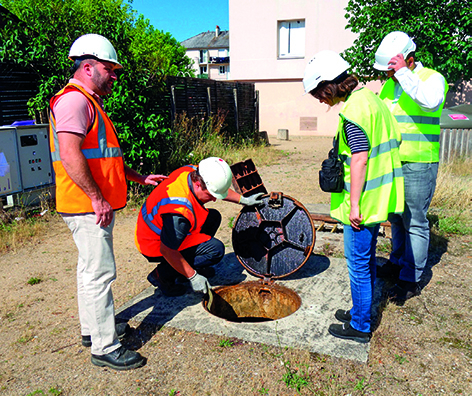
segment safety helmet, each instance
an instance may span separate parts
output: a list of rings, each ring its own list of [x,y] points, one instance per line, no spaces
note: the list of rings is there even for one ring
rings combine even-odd
[[[69,59],[74,60],[85,55],[90,55],[100,60],[110,62],[115,64],[117,68],[122,68],[122,66],[118,61],[116,52],[113,46],[107,38],[97,34],[85,34],[76,39],[70,48]]]
[[[343,73],[348,70],[350,66],[348,62],[343,59],[338,53],[330,50],[324,50],[317,53],[308,63],[306,67],[303,82],[305,93],[306,94],[313,90],[323,81],[331,81],[335,79]]]
[[[232,173],[230,167],[223,159],[216,157],[210,157],[200,161],[198,168],[198,172],[203,179],[210,194],[218,199],[222,199],[226,198],[229,189],[232,183]]]
[[[406,60],[407,55],[416,50],[416,46],[412,39],[405,33],[400,31],[394,31],[385,36],[375,54],[375,62],[373,66],[375,69],[383,71],[389,71],[388,64],[391,59],[398,54],[402,54]]]

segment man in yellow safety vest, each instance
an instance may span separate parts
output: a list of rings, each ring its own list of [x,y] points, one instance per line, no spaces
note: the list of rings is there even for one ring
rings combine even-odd
[[[429,233],[429,223],[426,215],[435,190],[439,159],[440,118],[448,87],[444,78],[440,73],[425,67],[415,60],[416,45],[406,33],[396,31],[390,33],[384,38],[375,54],[374,68],[386,72],[388,78],[380,93],[380,98],[386,103],[398,122],[402,136],[400,151],[405,187],[405,209],[403,214],[393,214],[389,216],[392,227],[392,250],[389,261],[377,270],[377,277],[390,278],[397,284],[387,292],[388,297],[397,304],[401,304],[408,299],[419,294],[421,289],[419,283],[428,259]]]

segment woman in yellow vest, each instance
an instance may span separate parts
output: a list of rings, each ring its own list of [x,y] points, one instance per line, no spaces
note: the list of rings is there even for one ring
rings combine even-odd
[[[369,342],[371,335],[371,313],[373,292],[376,275],[376,262],[375,258],[376,244],[380,223],[386,221],[389,213],[401,213],[403,209],[404,191],[399,149],[401,138],[397,123],[386,106],[376,95],[366,88],[355,90],[358,84],[357,77],[346,73],[350,66],[340,55],[332,51],[321,51],[308,63],[303,81],[305,90],[322,103],[333,106],[343,101],[336,138],[339,145],[339,156],[343,162],[344,184],[342,191],[331,195],[331,216],[344,224],[344,247],[350,279],[352,302],[352,308],[348,310],[340,309],[336,311],[335,316],[342,324],[332,324],[329,328],[329,333],[336,337],[364,343]]]

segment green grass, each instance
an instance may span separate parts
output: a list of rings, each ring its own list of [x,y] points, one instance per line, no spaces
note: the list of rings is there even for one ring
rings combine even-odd
[[[234,346],[234,341],[229,339],[224,339],[219,342],[219,347],[226,348]]]
[[[404,364],[402,363],[408,362],[407,358],[399,355],[397,354],[395,354],[395,360],[400,364]]]
[[[310,377],[301,366],[298,365],[292,368],[291,362],[288,360],[284,362],[285,372],[281,381],[285,383],[288,388],[293,389],[297,391],[297,393],[301,394],[301,389],[306,387],[309,389],[311,385]]]

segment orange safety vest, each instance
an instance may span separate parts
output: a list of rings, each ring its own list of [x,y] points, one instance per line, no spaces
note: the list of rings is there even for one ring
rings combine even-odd
[[[94,213],[91,200],[77,184],[70,178],[61,162],[55,118],[53,111],[54,104],[60,96],[72,91],[77,90],[83,94],[92,104],[94,111],[94,119],[91,127],[82,143],[81,150],[87,161],[93,178],[99,187],[105,200],[116,210],[126,207],[127,186],[122,153],[114,126],[108,116],[91,95],[78,85],[70,83],[50,100],[50,134],[53,138],[50,142],[51,156],[55,173],[56,187],[56,209],[59,214],[85,214]]]
[[[209,211],[198,200],[190,188],[191,181],[189,176],[197,167],[193,165],[188,165],[180,168],[171,173],[168,178],[162,182],[154,189],[145,202],[140,211],[137,222],[135,234],[135,242],[138,249],[142,254],[151,257],[158,257],[162,256],[160,249],[161,240],[160,236],[163,225],[162,219],[162,215],[171,213],[183,216],[190,222],[191,226],[190,231],[178,250],[180,251],[190,247],[198,245],[209,240],[212,237],[201,233],[201,229],[207,218]]]

